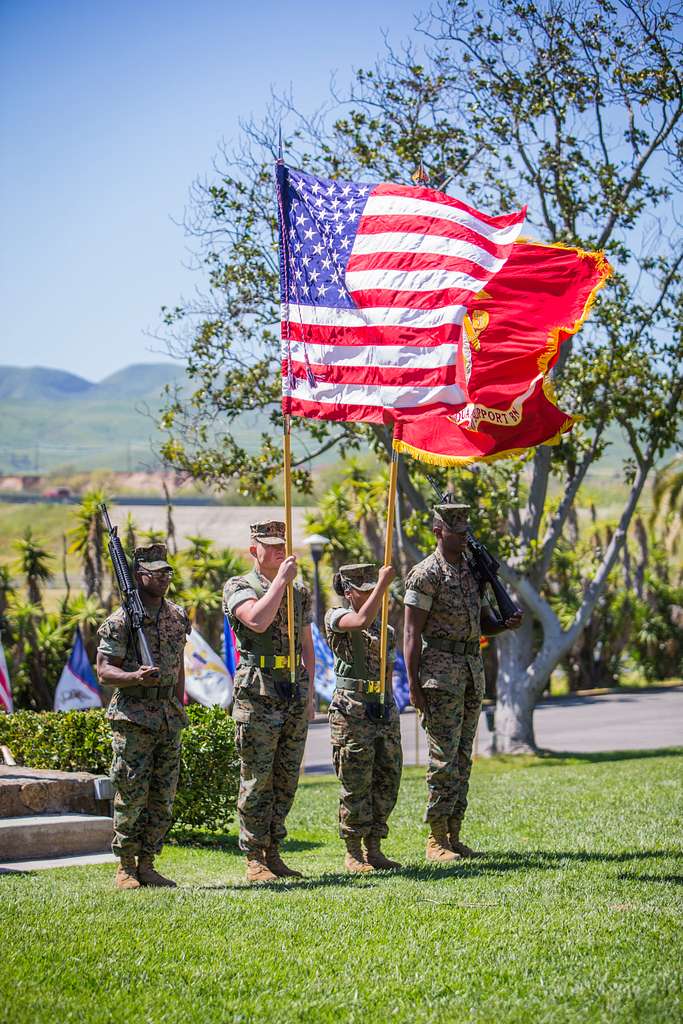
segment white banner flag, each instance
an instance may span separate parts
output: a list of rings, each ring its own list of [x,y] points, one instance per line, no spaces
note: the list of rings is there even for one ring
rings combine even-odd
[[[187,695],[197,702],[205,706],[219,706],[227,709],[232,702],[233,684],[232,678],[220,656],[216,654],[197,630],[193,628],[186,642],[184,653],[185,675],[185,687]]]
[[[55,691],[54,704],[54,710],[59,711],[81,710],[102,707],[101,692],[88,658],[84,643],[79,629],[77,628],[71,652],[61,675]]]

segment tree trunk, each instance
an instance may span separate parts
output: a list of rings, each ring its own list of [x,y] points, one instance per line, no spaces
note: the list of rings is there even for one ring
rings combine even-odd
[[[504,632],[495,639],[498,652],[497,697],[493,752],[506,754],[535,753],[536,747],[533,725],[533,713],[536,699],[527,677],[526,666],[531,659],[524,656],[531,651],[533,628],[531,616],[527,613],[524,624],[516,633]]]

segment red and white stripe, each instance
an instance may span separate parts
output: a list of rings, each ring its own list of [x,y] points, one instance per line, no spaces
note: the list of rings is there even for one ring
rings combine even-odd
[[[449,196],[427,188],[382,184],[371,190],[363,210],[346,271],[345,285],[358,308],[331,308],[300,303],[283,306],[283,410],[292,414],[325,419],[381,421],[431,413],[452,413],[466,401],[463,381],[456,378],[462,322],[469,302],[504,265],[521,230],[526,210],[495,217],[484,214]],[[289,373],[295,378],[295,387],[290,386]]]

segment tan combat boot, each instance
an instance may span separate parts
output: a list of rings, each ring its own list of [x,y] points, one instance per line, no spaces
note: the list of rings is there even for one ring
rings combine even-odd
[[[277,876],[270,869],[267,864],[265,850],[255,850],[248,853],[247,858],[246,879],[249,884],[267,883],[272,882],[277,880]]]
[[[147,887],[177,887],[177,884],[172,880],[165,877],[155,870],[154,865],[154,856],[151,854],[143,854],[138,857],[138,867],[137,876],[141,885]]]
[[[303,877],[302,873],[290,868],[282,859],[279,852],[279,844],[271,841],[271,845],[266,851],[266,863],[271,872],[278,877],[301,878]]]
[[[456,852],[450,847],[447,832],[447,821],[445,818],[430,821],[430,833],[427,841],[426,852],[426,857],[428,861],[439,862],[451,862],[461,859],[460,854]]]
[[[372,865],[364,860],[360,837],[350,837],[345,840],[347,851],[344,862],[346,869],[351,873],[371,873],[374,869]]]
[[[381,850],[380,842],[379,838],[373,837],[368,837],[364,839],[364,843],[366,850],[366,862],[374,868],[381,870],[387,870],[398,869],[402,867],[400,863],[386,857]]]
[[[138,878],[135,858],[132,854],[124,855],[123,854],[120,859],[115,878],[115,884],[118,889],[127,890],[140,889],[140,882]]]
[[[451,848],[463,858],[473,858],[485,856],[485,852],[475,851],[460,841],[460,831],[463,820],[452,817],[448,819],[449,841]]]

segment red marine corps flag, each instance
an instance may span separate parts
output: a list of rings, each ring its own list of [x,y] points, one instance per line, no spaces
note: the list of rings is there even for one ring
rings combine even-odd
[[[556,406],[549,371],[557,360],[562,343],[580,329],[588,314],[596,294],[612,271],[603,254],[540,244],[516,243],[504,266],[483,291],[468,303],[458,362],[458,380],[468,400],[453,414],[397,424],[395,448],[427,463],[450,466],[519,455],[536,445],[557,443],[574,421]]]

